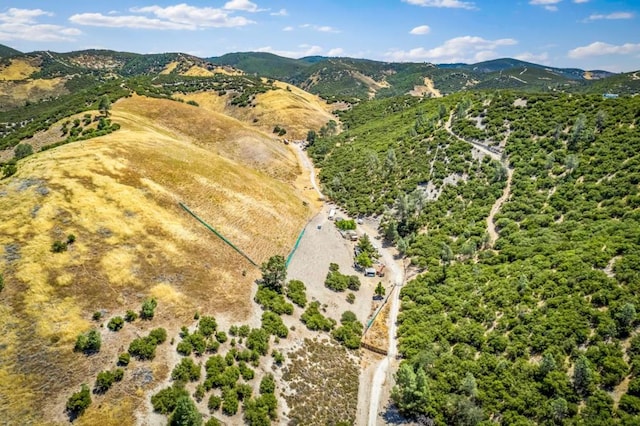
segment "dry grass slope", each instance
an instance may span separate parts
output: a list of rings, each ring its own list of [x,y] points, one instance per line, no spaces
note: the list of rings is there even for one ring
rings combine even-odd
[[[229,121],[204,109],[174,102],[134,97],[115,104],[111,118],[122,125],[122,130],[107,136],[60,147],[25,159],[16,175],[0,183],[0,266],[7,285],[0,298],[0,417],[11,424],[65,422],[63,408],[67,398],[83,381],[92,385],[98,372],[112,365],[134,336],[146,334],[151,327],[164,326],[174,335],[180,325],[191,320],[195,309],[229,320],[245,320],[254,308],[249,297],[259,272],[187,214],[176,204],[181,200],[259,263],[275,253],[286,254],[311,212],[302,202],[301,193],[292,185],[299,172],[293,153],[235,120]],[[111,316],[138,309],[142,300],[151,295],[159,300],[157,315],[151,324],[137,323],[116,334],[102,328],[103,351],[89,359],[71,351],[77,334],[90,328],[91,313],[101,309]],[[133,411],[147,400],[145,392],[154,385],[141,383],[130,367],[123,382],[98,398],[85,415],[85,423],[115,424],[118,418],[134,419]],[[160,380],[167,375],[166,352],[174,348],[165,345],[154,362],[139,365]],[[66,252],[54,254],[50,249],[54,240],[63,240],[71,233],[78,239]]]
[[[194,100],[202,107],[214,111],[232,116],[247,123],[253,123],[256,128],[270,135],[275,125],[279,125],[287,130],[287,134],[283,137],[290,139],[304,139],[309,129],[318,130],[330,120],[336,119],[331,113],[332,107],[317,96],[304,91],[294,86],[290,86],[280,82],[276,82],[277,90],[273,90],[257,95],[252,108],[240,108],[229,105],[227,96],[219,96],[214,93],[206,92],[188,95],[183,98],[187,100]]]

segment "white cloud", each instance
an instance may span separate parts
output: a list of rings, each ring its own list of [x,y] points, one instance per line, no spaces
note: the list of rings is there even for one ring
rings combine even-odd
[[[634,14],[629,12],[614,12],[609,14],[593,14],[588,17],[585,21],[608,20],[633,19]]]
[[[508,38],[493,40],[488,40],[475,36],[463,36],[448,40],[443,44],[437,47],[430,49],[426,49],[421,47],[412,49],[407,51],[397,50],[387,52],[385,56],[394,61],[420,61],[443,62],[453,63],[454,62],[476,62],[496,58],[500,56],[495,50],[502,46],[508,46],[517,44],[516,40]]]
[[[241,16],[233,16],[225,10],[205,7],[203,8],[195,7],[185,4],[165,7],[153,6],[129,9],[134,15],[107,16],[100,13],[89,13],[77,14],[70,17],[70,21],[82,25],[104,27],[118,27],[164,30],[194,30],[204,28],[221,28],[245,26],[256,22]],[[143,16],[147,14],[155,17]]]
[[[109,16],[98,13],[84,13],[73,15],[68,19],[72,22],[79,25],[116,28],[131,28],[144,29],[167,30],[195,30],[196,26],[141,16],[128,15],[124,16]]]
[[[281,56],[293,58],[301,58],[301,57],[318,55],[322,54],[324,50],[321,46],[314,45],[303,44],[298,46],[300,48],[297,50],[281,50],[275,49],[270,46],[267,46],[256,49],[257,52],[266,52],[275,54]]]
[[[342,48],[332,48],[334,49],[330,49],[327,53],[327,56],[332,56],[332,57],[344,55],[344,49]]]
[[[269,14],[272,16],[288,16],[288,13],[286,9],[281,9],[277,12],[273,12]]]
[[[563,0],[530,0],[529,4],[534,5],[538,5],[543,6],[546,10],[551,11],[556,11],[559,9],[556,5],[562,1]]]
[[[549,56],[547,52],[543,52],[539,54],[535,54],[530,52],[524,52],[514,56],[516,60],[517,59],[524,61],[530,62],[547,65],[549,64]]]
[[[427,25],[421,25],[412,29],[409,33],[413,35],[424,35],[429,33],[430,31],[430,27]]]
[[[404,2],[414,5],[425,7],[448,8],[459,8],[471,10],[476,9],[475,3],[456,0],[401,0]]]
[[[573,0],[573,3],[580,4],[589,2],[589,0]]]
[[[287,26],[283,28],[282,31],[293,31],[294,29],[295,28],[291,26]]]
[[[319,32],[334,33],[338,33],[342,32],[340,30],[330,26],[324,26],[308,24],[303,24],[298,27],[303,28],[308,28]]]
[[[42,16],[53,16],[53,13],[44,11],[40,9],[26,9],[10,8],[6,13],[0,13],[0,21],[5,22],[17,23],[24,24],[36,23],[37,21],[35,18]]]
[[[624,55],[640,53],[640,43],[635,44],[633,43],[626,43],[622,45],[614,45],[607,43],[598,41],[585,46],[578,47],[569,51],[567,55],[571,58],[576,59],[594,56],[613,55]]]
[[[259,9],[256,3],[246,0],[231,0],[224,4],[224,9],[229,10],[239,10],[249,12],[255,12],[264,11],[264,9]]]
[[[76,37],[83,33],[79,29],[56,25],[39,23],[37,18],[44,17],[50,17],[54,14],[40,9],[26,9],[10,8],[6,12],[0,13],[0,41],[5,41],[22,40],[43,42],[64,41],[74,41]]]

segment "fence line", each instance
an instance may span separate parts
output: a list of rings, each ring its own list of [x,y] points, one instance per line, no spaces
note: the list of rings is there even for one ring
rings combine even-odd
[[[225,237],[190,210],[186,205],[181,202],[177,203],[187,212],[212,232],[224,242],[245,258],[255,267],[259,267],[251,258],[227,239]]]

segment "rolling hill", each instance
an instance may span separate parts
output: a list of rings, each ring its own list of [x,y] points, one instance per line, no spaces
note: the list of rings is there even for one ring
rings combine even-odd
[[[321,204],[298,163],[297,154],[285,140],[304,139],[310,129],[318,134],[306,149],[318,168],[323,193],[351,215],[379,221],[385,244],[395,245],[413,279],[401,287],[398,338],[402,359],[391,398],[401,414],[411,420],[441,425],[495,421],[507,424],[634,424],[640,409],[640,258],[639,97],[603,98],[602,93],[633,94],[638,92],[638,72],[608,76],[607,72],[552,68],[510,59],[471,64],[386,63],[361,59],[313,57],[294,60],[263,53],[236,53],[206,60],[180,53],[147,55],[99,50],[64,53],[51,52],[11,53],[0,61],[0,284],[0,418],[11,424],[69,423],[64,407],[84,382],[94,387],[93,403],[75,424],[151,424],[163,421],[186,386],[180,368],[188,358],[207,378],[187,386],[201,410],[236,399],[236,410],[226,420],[241,423],[238,401],[284,354],[248,347],[264,339],[269,320],[275,323],[277,300],[258,313],[255,283],[261,271],[181,208],[182,202],[258,264],[277,254],[288,254],[301,230]],[[153,342],[154,359],[132,358],[121,382],[106,393],[96,385],[107,370],[123,367],[133,341]],[[220,332],[183,357],[200,315],[215,315]],[[113,319],[137,313],[150,298],[158,302],[152,319],[127,321],[119,332],[109,328]],[[279,414],[276,399],[252,397],[242,405],[259,410],[268,423]],[[78,348],[93,329],[103,346],[96,352]],[[199,386],[222,388],[228,379],[235,386],[210,392],[211,400],[198,400]],[[161,327],[171,339],[155,348],[160,339],[149,334]],[[330,120],[338,121],[336,134],[320,130]],[[329,322],[319,308],[305,313]],[[169,389],[169,405],[154,398]],[[228,353],[215,353],[224,342]]]
[[[114,362],[132,340],[159,325],[175,335],[181,326],[193,320],[194,311],[212,314],[224,326],[249,319],[256,307],[250,298],[260,271],[185,212],[177,203],[182,202],[259,264],[275,253],[286,254],[318,203],[315,191],[307,188],[294,152],[271,132],[275,125],[288,129],[288,137],[302,138],[309,129],[319,127],[331,117],[325,103],[316,96],[276,82],[268,84],[184,55],[141,57],[134,55],[89,51],[65,55],[35,55],[10,58],[10,66],[27,70],[19,75],[11,69],[0,70],[0,76],[16,75],[15,86],[5,88],[7,97],[26,102],[0,113],[5,141],[18,140],[39,152],[18,161],[14,173],[0,181],[0,204],[4,212],[0,242],[4,288],[0,294],[1,306],[0,418],[11,423],[66,422],[65,402],[81,383],[93,383],[98,372]],[[81,424],[121,424],[123,418],[132,423],[137,414],[146,412],[150,392],[165,379],[175,361],[175,347],[160,348],[154,361],[138,365],[135,373],[128,373],[116,392],[94,396],[95,403],[77,422]],[[103,348],[98,355],[86,356],[73,351],[78,334],[101,325],[91,319],[96,311],[107,319],[139,309],[144,299],[152,297],[159,303],[154,321],[129,323],[119,334],[101,328]],[[47,93],[57,98],[38,101],[38,97],[16,85],[55,83],[81,88]],[[114,99],[107,122],[117,124],[117,131],[109,134],[93,133],[105,117],[95,109],[104,95]],[[14,164],[12,143],[0,152],[0,163]],[[91,139],[70,138],[68,131],[78,128]],[[51,251],[55,242],[71,241],[61,253]],[[82,69],[82,76],[72,78],[65,73]]]
[[[321,57],[300,58],[296,60],[265,53],[248,52],[209,58],[214,63],[232,65],[247,72],[278,79],[304,88],[329,100],[347,100],[352,102],[365,99],[395,96],[410,93],[425,93],[415,89],[427,78],[439,93],[450,94],[463,90],[504,89],[514,89],[533,91],[574,90],[595,92],[606,83],[591,87],[595,81],[605,81],[616,74],[601,70],[587,71],[571,68],[565,69],[546,66],[509,58],[499,59],[471,64],[390,63],[360,59]],[[529,79],[521,78],[527,82],[517,82],[521,72],[528,72]]]

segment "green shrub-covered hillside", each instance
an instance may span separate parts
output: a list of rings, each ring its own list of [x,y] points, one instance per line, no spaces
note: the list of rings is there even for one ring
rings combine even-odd
[[[311,150],[323,167],[322,180],[328,193],[354,213],[386,213],[382,230],[424,272],[402,289],[399,333],[402,360],[392,398],[402,413],[419,420],[431,419],[437,424],[477,424],[481,422],[508,424],[636,424],[640,409],[640,147],[640,98],[607,99],[591,95],[492,93],[457,94],[441,100],[409,101],[398,98],[356,107],[343,116],[347,129],[341,136],[320,139]],[[442,130],[450,114],[452,131],[461,138],[482,143],[503,154],[503,163],[470,155],[470,149]],[[486,234],[489,211],[505,187],[505,165],[513,171],[507,198],[492,219],[498,237],[493,244]],[[442,191],[437,198],[424,200],[420,192],[429,178]],[[466,178],[440,187],[438,179],[457,172]],[[384,162],[394,150],[395,161]]]

